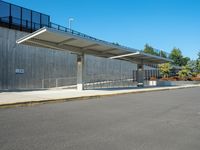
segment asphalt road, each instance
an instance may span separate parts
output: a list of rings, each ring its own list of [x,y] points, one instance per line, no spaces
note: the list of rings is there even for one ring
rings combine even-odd
[[[4,109],[0,109],[0,150],[200,150],[200,88],[192,88],[188,89],[155,92],[135,94],[130,94],[103,98],[78,101],[74,101],[61,103],[38,105],[30,107],[23,107]]]

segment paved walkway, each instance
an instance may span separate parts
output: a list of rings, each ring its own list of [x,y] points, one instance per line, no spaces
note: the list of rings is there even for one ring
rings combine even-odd
[[[70,89],[55,89],[36,91],[8,92],[0,92],[0,107],[3,106],[11,105],[26,104],[55,101],[71,100],[87,98],[92,98],[96,97],[113,95],[122,94],[134,93],[145,92],[155,91],[166,90],[178,89],[185,88],[199,87],[200,85],[183,85],[185,86],[181,86],[161,87],[156,87],[136,88],[116,89],[107,89],[95,90],[91,90],[79,91]]]

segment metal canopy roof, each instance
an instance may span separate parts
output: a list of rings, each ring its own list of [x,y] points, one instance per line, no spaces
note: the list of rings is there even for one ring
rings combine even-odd
[[[40,29],[19,39],[16,41],[18,44],[22,44],[40,47],[56,49],[57,50],[66,50],[79,54],[83,54],[83,53],[107,58],[124,60],[129,61],[135,63],[141,63],[141,61],[145,64],[158,64],[168,62],[172,60],[165,58],[148,54],[145,53],[138,50],[111,43],[84,35],[85,34],[79,35],[77,31],[75,35],[71,29],[70,32],[68,32],[60,31],[60,30],[44,27]]]

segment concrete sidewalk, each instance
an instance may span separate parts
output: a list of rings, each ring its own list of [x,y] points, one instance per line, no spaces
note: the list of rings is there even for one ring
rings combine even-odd
[[[43,103],[61,101],[66,101],[78,99],[85,99],[99,97],[104,96],[108,96],[121,94],[136,93],[147,92],[165,90],[180,89],[185,88],[200,87],[199,83],[198,85],[188,85],[178,86],[160,87],[156,87],[136,88],[128,88],[124,89],[120,88],[112,89],[90,90],[81,91],[65,89],[55,89],[38,91],[34,91],[6,92],[0,92],[0,107],[5,107],[15,105],[26,105],[30,104]]]

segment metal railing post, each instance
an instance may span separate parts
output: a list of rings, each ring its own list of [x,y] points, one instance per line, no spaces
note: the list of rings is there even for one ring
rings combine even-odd
[[[56,77],[56,87],[58,87],[58,79]]]
[[[26,31],[28,28],[28,20],[26,20]]]
[[[42,79],[42,87],[44,90],[44,79]]]
[[[9,28],[11,28],[12,24],[12,16],[9,16]]]

